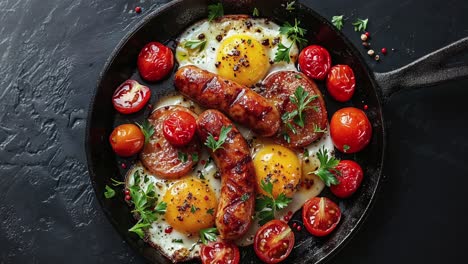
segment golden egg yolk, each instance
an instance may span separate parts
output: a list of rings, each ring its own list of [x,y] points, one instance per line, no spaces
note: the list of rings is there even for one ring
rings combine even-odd
[[[264,48],[258,40],[246,35],[233,35],[223,40],[221,43],[217,53],[217,60],[216,64],[218,69],[218,73],[220,76],[247,86],[252,86],[262,79],[268,71],[270,64]]]
[[[202,229],[214,226],[215,218],[215,212],[217,204],[216,196],[208,184],[197,179],[190,178],[178,181],[168,189],[163,198],[163,200],[167,205],[165,216],[167,222],[175,229],[188,234],[197,233]]]
[[[295,153],[289,149],[279,145],[266,145],[257,152],[253,161],[256,173],[257,181],[257,192],[267,196],[267,193],[260,187],[262,182],[271,182],[273,185],[273,189],[272,194],[275,199],[279,194],[283,193],[288,197],[292,197],[296,191],[301,178],[301,162]]]

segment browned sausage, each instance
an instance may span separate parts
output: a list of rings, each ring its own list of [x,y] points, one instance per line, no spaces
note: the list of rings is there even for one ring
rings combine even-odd
[[[155,110],[147,120],[153,125],[155,131],[150,140],[144,147],[144,148],[140,155],[140,159],[144,166],[152,173],[166,179],[175,179],[183,176],[190,172],[195,163],[192,159],[192,155],[190,154],[196,153],[200,156],[201,146],[197,134],[186,146],[180,147],[176,147],[170,144],[165,138],[163,134],[163,122],[175,111],[185,111],[191,114],[196,118],[196,116],[193,112],[186,108],[181,106],[166,106]],[[187,155],[187,162],[182,162],[179,158],[179,152],[186,153]]]
[[[200,115],[197,121],[198,132],[202,141],[205,142],[209,134],[218,137],[222,127],[232,126],[222,147],[222,148],[210,153],[217,166],[221,174],[221,193],[216,214],[216,225],[222,239],[232,240],[241,237],[249,228],[254,211],[255,195],[255,172],[247,143],[238,130],[226,116],[217,110],[207,110]]]
[[[320,132],[315,132],[315,126],[323,130],[327,128],[327,113],[322,95],[315,82],[302,73],[291,71],[279,71],[268,76],[263,83],[265,89],[262,95],[274,101],[277,108],[282,115],[286,112],[291,112],[298,108],[294,104],[290,102],[290,96],[293,95],[298,86],[301,86],[311,96],[315,95],[319,96],[308,105],[310,107],[303,112],[304,120],[304,127],[302,128],[297,125],[293,125],[298,132],[294,133],[283,123],[278,135],[278,141],[282,144],[291,147],[303,147],[308,145],[321,137],[324,133]],[[284,138],[284,133],[287,133],[290,139],[289,144]]]
[[[204,107],[221,111],[228,116],[234,121],[246,126],[259,135],[266,137],[275,135],[281,123],[279,112],[273,104],[247,87],[225,79],[215,74],[201,69],[195,66],[184,66],[177,71],[175,77],[175,86],[181,93],[198,103]]]

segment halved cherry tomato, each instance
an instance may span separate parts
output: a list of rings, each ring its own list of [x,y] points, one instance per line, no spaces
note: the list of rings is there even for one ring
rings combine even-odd
[[[171,49],[158,42],[151,42],[146,44],[139,54],[137,62],[138,69],[142,78],[148,81],[157,81],[162,79],[169,74],[173,67],[174,63],[173,54]]]
[[[311,234],[319,237],[328,235],[333,231],[339,222],[341,218],[341,212],[338,206],[334,202],[329,199],[325,197],[314,197],[306,201],[303,208],[303,221],[306,228]]]
[[[254,249],[257,255],[263,262],[268,263],[277,263],[282,261],[287,258],[292,250],[295,241],[294,234],[289,226],[285,223],[279,220],[271,220],[261,227],[256,233],[254,240]]]
[[[115,128],[111,134],[109,138],[111,146],[116,154],[123,157],[128,157],[136,154],[144,147],[145,138],[139,127],[133,124],[124,124]]]
[[[342,198],[346,198],[350,196],[357,190],[361,183],[363,178],[363,170],[359,164],[351,160],[341,160],[335,169],[340,173],[336,176],[339,181],[339,184],[330,186],[330,189],[335,196]]]
[[[115,109],[119,112],[123,114],[129,114],[137,112],[142,109],[149,100],[151,96],[151,92],[148,87],[140,84],[137,81],[129,79],[120,85],[115,91],[112,98]]]
[[[341,102],[345,102],[351,99],[354,93],[355,89],[355,78],[353,70],[349,66],[345,65],[334,65],[330,70],[328,74],[326,85],[327,85],[327,89],[331,96],[337,101]]]
[[[194,116],[189,113],[185,111],[175,111],[164,121],[163,126],[163,132],[164,136],[172,145],[177,146],[183,146],[189,143],[192,139],[195,133],[196,127],[196,121]]]
[[[328,73],[331,66],[331,58],[329,52],[324,48],[320,46],[316,45],[312,45],[303,49],[299,55],[299,62],[300,70],[306,74],[310,78],[320,80],[324,80]]]
[[[230,242],[220,241],[222,242],[210,242],[209,244],[201,246],[200,256],[203,264],[238,264],[240,259],[239,249],[236,245]]]
[[[333,114],[330,124],[330,131],[332,140],[336,148],[342,152],[347,153],[354,153],[360,151],[369,144],[372,134],[372,127],[369,120],[366,115],[362,110],[352,107],[347,107],[339,110]]]

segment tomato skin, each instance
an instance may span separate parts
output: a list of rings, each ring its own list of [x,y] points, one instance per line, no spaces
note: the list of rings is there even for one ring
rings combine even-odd
[[[351,99],[355,91],[355,78],[353,70],[349,66],[345,65],[334,65],[330,70],[328,74],[326,85],[328,91],[333,98],[337,101],[341,102],[345,102]]]
[[[363,170],[359,164],[351,160],[341,160],[337,166],[336,165],[336,170],[340,172],[340,174],[336,176],[339,181],[339,185],[331,185],[330,189],[334,195],[341,198],[345,198],[349,197],[358,189],[361,184],[363,177]]]
[[[163,135],[172,145],[177,146],[184,146],[188,144],[192,139],[195,133],[196,129],[196,121],[194,116],[187,112],[183,111],[175,111],[164,121],[163,126]]]
[[[354,153],[360,151],[369,144],[372,136],[372,127],[369,120],[366,115],[362,110],[352,107],[347,107],[339,110],[333,114],[330,124],[330,132],[332,140],[336,148],[342,152],[347,153]],[[347,150],[345,150],[345,146],[347,146]]]
[[[174,61],[173,54],[171,49],[158,42],[150,42],[143,47],[139,54],[137,62],[138,69],[142,78],[148,81],[158,81],[162,79],[168,75],[171,71],[174,65]]]
[[[140,84],[137,81],[129,79],[122,83],[115,91],[112,98],[113,104],[115,109],[119,112],[123,114],[129,114],[137,112],[143,108],[149,100],[151,96],[151,92],[148,87]]]
[[[312,235],[320,237],[325,236],[329,234],[335,229],[341,218],[341,211],[338,206],[334,202],[329,199],[325,197],[313,197],[304,203],[302,218],[303,216],[303,222],[306,228]]]
[[[238,247],[234,244],[230,242],[220,241],[218,242],[210,242],[209,244],[201,246],[200,254],[201,258],[203,264],[238,264],[240,259],[240,255]]]
[[[143,148],[145,140],[144,136],[139,127],[133,124],[125,124],[118,126],[114,129],[109,138],[110,143],[114,152],[118,155],[122,157],[129,157],[134,155],[138,153]]]
[[[312,45],[305,48],[300,52],[299,57],[299,62],[300,70],[306,74],[310,78],[318,80],[324,80],[328,73],[330,69],[331,65],[331,58],[329,52],[324,48],[320,46],[316,45]]]
[[[278,263],[282,261],[288,257],[292,250],[295,241],[294,234],[289,226],[284,222],[275,219],[270,221],[265,224],[259,229],[257,231],[254,240],[254,249],[257,255],[263,262],[268,263]],[[281,239],[277,241],[274,240],[278,238],[280,235]]]

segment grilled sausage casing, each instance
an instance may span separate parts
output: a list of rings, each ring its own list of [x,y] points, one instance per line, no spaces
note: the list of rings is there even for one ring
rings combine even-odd
[[[204,143],[210,134],[218,138],[223,125],[225,127],[232,126],[222,147],[210,153],[221,174],[221,193],[216,214],[216,225],[222,239],[233,240],[239,238],[246,233],[250,225],[254,211],[255,195],[255,172],[247,143],[238,130],[226,116],[217,110],[207,110],[198,117],[197,124],[198,134]]]
[[[267,137],[275,135],[281,125],[280,113],[272,103],[247,87],[225,79],[215,74],[201,69],[195,66],[184,66],[177,71],[175,77],[175,86],[181,93],[203,106],[207,108],[219,110],[231,118],[232,120],[248,127],[261,136]]]

